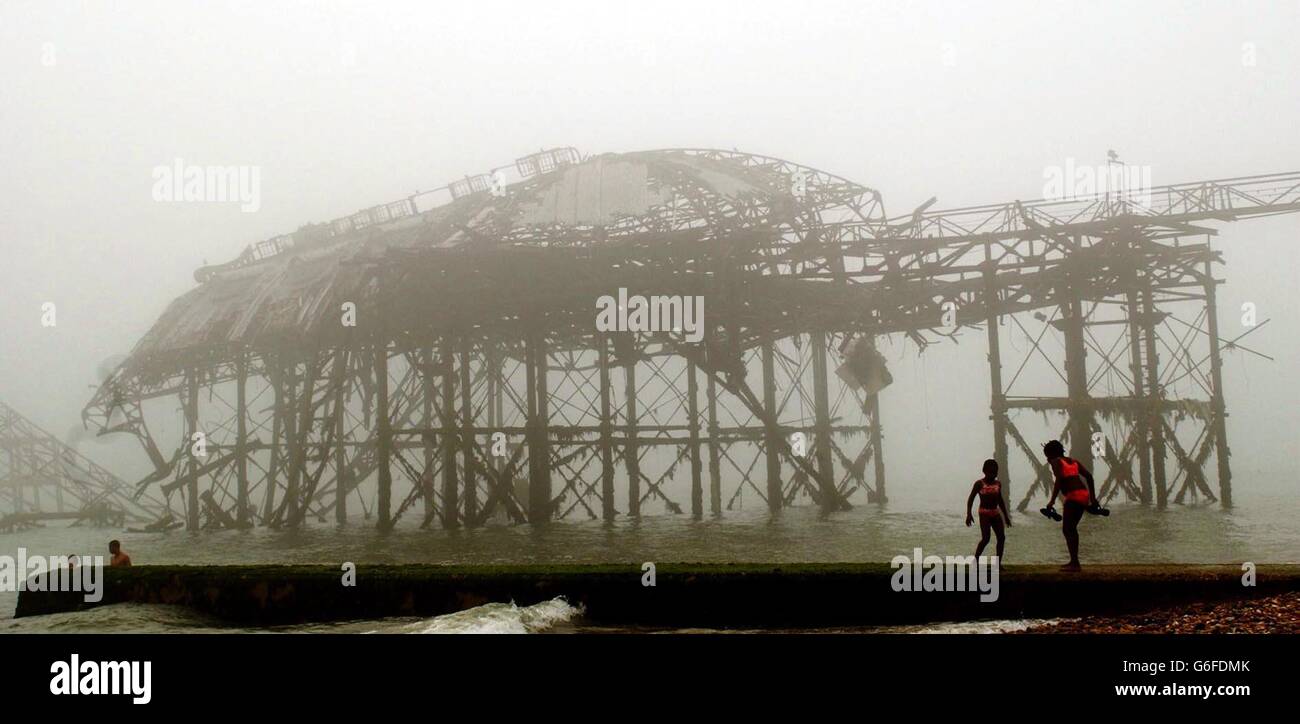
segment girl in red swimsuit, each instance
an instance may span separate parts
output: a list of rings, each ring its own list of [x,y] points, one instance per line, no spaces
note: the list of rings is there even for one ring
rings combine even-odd
[[[995,460],[989,459],[984,462],[983,469],[984,477],[974,482],[967,503],[966,526],[971,526],[974,519],[970,512],[971,505],[977,496],[981,500],[978,511],[981,533],[981,538],[975,553],[978,560],[989,541],[991,529],[997,536],[996,552],[999,563],[1003,555],[1005,541],[1004,520],[1006,528],[1011,526],[1011,520],[1002,494],[1000,482],[997,478],[999,467]]]
[[[1078,524],[1085,511],[1098,508],[1093,476],[1081,463],[1064,455],[1064,447],[1059,441],[1053,440],[1043,446],[1044,453],[1054,474],[1055,482],[1047,508],[1051,511],[1059,493],[1063,499],[1062,528],[1070,558],[1069,562],[1060,569],[1066,571],[1081,571],[1078,555],[1079,541]]]

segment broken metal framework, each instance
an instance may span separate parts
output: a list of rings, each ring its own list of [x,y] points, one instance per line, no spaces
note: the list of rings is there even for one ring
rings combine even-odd
[[[255,245],[230,264],[198,270],[199,287],[176,301],[86,407],[83,417],[103,433],[129,433],[139,438],[156,469],[137,485],[141,496],[158,492],[192,527],[296,526],[310,519],[343,521],[358,508],[382,529],[415,517],[424,525],[477,526],[494,519],[538,523],[576,516],[609,519],[661,511],[720,516],[752,496],[773,512],[807,498],[827,513],[887,498],[879,401],[848,374],[834,374],[846,350],[903,335],[922,346],[964,328],[981,329],[989,348],[993,451],[1011,477],[1010,449],[1022,450],[1035,471],[1020,508],[1051,479],[1017,422],[1020,411],[1062,412],[1070,454],[1099,471],[1100,495],[1164,504],[1172,496],[1232,502],[1218,327],[1210,230],[1195,223],[1300,211],[1300,173],[1157,188],[1140,203],[1127,194],[914,213],[889,220],[878,192],[814,169],[740,152],[681,149],[588,157],[563,148],[518,160],[508,179],[498,170],[439,189],[450,201],[424,209],[416,196]],[[703,339],[693,344],[684,332],[598,332],[595,300],[622,289],[633,295],[699,297],[705,302]],[[174,448],[159,444],[146,421],[158,402],[180,398],[183,422]],[[1064,395],[1022,394],[1031,365],[1044,364],[1060,378]],[[1007,341],[1021,330],[1030,341],[1024,360],[1012,360]],[[1217,494],[1203,472],[1211,455],[1217,460]],[[1064,342],[1059,360],[1048,339]],[[199,432],[207,454],[194,454]]]
[[[134,488],[37,426],[7,405],[0,401],[0,530],[58,519],[95,522],[125,521],[152,522],[167,511],[166,502],[149,490],[136,498]]]

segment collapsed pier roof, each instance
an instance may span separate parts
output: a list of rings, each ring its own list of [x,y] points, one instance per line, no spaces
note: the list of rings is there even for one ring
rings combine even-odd
[[[174,300],[133,351],[124,368],[144,377],[167,376],[192,359],[235,347],[271,346],[339,333],[339,304],[348,300],[362,307],[375,301],[390,281],[376,270],[406,267],[413,256],[433,256],[446,263],[453,255],[493,255],[506,264],[515,258],[526,282],[537,261],[534,249],[557,250],[547,257],[564,268],[574,257],[626,249],[681,248],[679,243],[720,242],[756,233],[767,239],[832,222],[883,223],[883,212],[877,192],[824,173],[780,160],[727,151],[679,149],[580,157],[571,149],[557,149],[520,159],[512,166],[460,180],[439,189],[251,245],[234,261],[197,270],[198,287]],[[416,294],[435,281],[406,280]]]

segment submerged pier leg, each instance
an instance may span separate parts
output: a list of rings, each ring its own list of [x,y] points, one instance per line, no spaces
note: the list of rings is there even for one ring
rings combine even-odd
[[[282,372],[284,381],[285,393],[283,416],[284,450],[282,464],[285,488],[282,499],[277,508],[272,508],[272,517],[265,523],[269,526],[278,526],[282,524],[285,507],[295,493],[295,485],[292,477],[296,473],[300,449],[297,431],[299,410],[297,386],[298,385],[296,361],[286,355]]]
[[[240,351],[236,366],[236,439],[235,443],[236,507],[235,520],[240,527],[247,525],[249,521],[248,499],[249,493],[247,467],[247,416],[247,401],[246,392],[248,372],[248,352]]]
[[[1143,312],[1141,325],[1144,337],[1147,406],[1146,404],[1146,423],[1149,435],[1153,482],[1158,509],[1165,509],[1168,501],[1168,488],[1166,474],[1166,448],[1163,425],[1163,408],[1159,377],[1159,361],[1156,339],[1156,312],[1152,292],[1149,288],[1142,291]]]
[[[532,334],[526,342],[526,373],[528,392],[529,466],[529,521],[536,526],[548,523],[551,517],[551,477],[549,447],[548,355],[543,337],[539,334]]]
[[[388,351],[386,342],[376,342],[374,349],[374,377],[376,396],[376,455],[378,488],[376,516],[378,530],[385,531],[392,528],[391,510],[392,482],[390,462],[392,437],[389,404],[388,377]]]
[[[818,330],[809,335],[813,358],[815,425],[814,440],[819,477],[819,503],[823,513],[829,513],[837,509],[839,497],[835,482],[834,460],[832,447],[827,357],[828,337],[824,331]]]
[[[466,526],[476,526],[479,515],[474,447],[476,419],[472,402],[472,373],[471,362],[473,350],[473,341],[468,335],[462,338],[462,347],[460,357],[460,383],[461,421],[462,425],[460,439],[462,452],[464,499],[463,507]]]
[[[199,464],[193,453],[194,434],[198,432],[198,374],[196,369],[190,368],[186,375],[186,399],[184,407],[186,438],[183,444],[186,446],[187,463],[186,468],[189,479],[186,485],[186,528],[194,532],[200,528],[197,471]]]
[[[434,430],[441,427],[433,405],[434,400],[438,393],[435,383],[437,372],[434,362],[434,349],[430,346],[424,346],[418,353],[421,415],[420,420],[424,429],[420,436],[422,463],[419,479],[415,482],[419,489],[423,504],[423,527],[431,524],[435,515],[439,512],[434,482],[434,464],[440,439]],[[445,507],[442,511],[445,518]]]
[[[612,430],[613,424],[611,397],[612,392],[611,387],[608,346],[610,341],[603,335],[597,335],[600,395],[601,420],[600,427],[600,445],[602,468],[601,496],[602,502],[602,516],[605,521],[614,521],[616,514],[614,502],[615,490],[614,479],[615,475],[613,455]]]
[[[317,369],[314,354],[304,356],[301,391],[295,399],[297,419],[292,437],[294,451],[291,463],[289,482],[286,494],[284,520],[290,527],[298,525],[300,510],[302,503],[301,496],[302,482],[307,464],[308,446],[308,439],[312,431],[313,402]]]
[[[998,304],[998,291],[994,264],[991,258],[991,248],[986,244],[986,264],[984,272],[985,285],[984,294],[985,318],[987,330],[988,358],[990,381],[990,418],[993,425],[993,458],[999,463],[1002,496],[1005,501],[1011,501],[1011,481],[1009,451],[1007,436],[1008,423],[1005,390],[1002,375]]]
[[[334,457],[335,481],[335,519],[338,524],[345,524],[347,517],[347,496],[350,480],[347,470],[347,456],[345,444],[345,414],[346,386],[350,378],[348,374],[348,352],[339,348],[335,353],[335,365],[340,367],[339,379],[343,381],[334,390],[335,396],[333,418],[335,440]]]
[[[1216,289],[1218,282],[1213,278],[1211,261],[1207,259],[1204,264],[1205,290],[1208,341],[1210,346],[1209,357],[1212,387],[1211,402],[1211,433],[1214,437],[1221,506],[1226,509],[1232,507],[1232,481],[1229,459],[1230,453],[1226,433],[1226,404],[1222,376],[1222,361],[1220,352]]]
[[[689,421],[689,437],[688,441],[691,470],[691,512],[694,519],[701,519],[703,515],[703,498],[700,441],[700,418],[698,406],[698,392],[697,369],[695,362],[686,359],[688,384],[687,413]]]
[[[708,425],[708,442],[710,485],[710,499],[709,508],[711,516],[717,518],[722,516],[720,425],[718,421],[717,406],[717,390],[714,377],[711,373],[707,378],[706,388]]]
[[[883,433],[878,392],[867,397],[865,401],[865,409],[870,423],[869,432],[870,438],[871,456],[873,463],[875,488],[873,501],[881,505],[885,504],[888,500],[886,489],[886,479],[885,466],[883,458]],[[874,336],[870,341],[871,347],[875,348]]]
[[[1094,467],[1092,448],[1093,411],[1088,386],[1084,329],[1085,322],[1082,302],[1076,294],[1063,305],[1064,314],[1061,324],[1065,339],[1065,366],[1068,400],[1067,414],[1070,439],[1069,449],[1071,457],[1079,461],[1090,470]]]
[[[1150,505],[1153,501],[1149,414],[1147,407],[1148,402],[1145,384],[1145,367],[1143,359],[1142,327],[1140,321],[1142,314],[1136,291],[1130,290],[1126,295],[1126,311],[1128,318],[1130,369],[1133,380],[1132,387],[1132,395],[1136,405],[1130,416],[1135,444],[1134,454],[1138,462],[1138,472],[1139,494],[1142,504]]]
[[[440,414],[435,416],[439,423],[439,439],[442,455],[442,523],[445,528],[457,528],[460,523],[459,483],[456,456],[457,449],[455,431],[455,381],[453,339],[449,336],[443,338],[441,345],[441,360],[439,372],[441,380]],[[432,388],[426,400],[434,396]]]
[[[779,413],[776,392],[774,353],[774,343],[770,338],[763,343],[761,355],[763,383],[763,403],[768,419],[765,429],[764,447],[766,459],[766,495],[770,513],[779,513],[783,505],[780,452],[780,430],[777,423]]]
[[[282,455],[282,440],[285,402],[284,388],[280,366],[280,354],[265,357],[265,363],[273,390],[271,448],[269,464],[264,475],[262,509],[261,517],[263,525],[269,525],[274,512],[275,496]]]
[[[628,513],[629,517],[640,518],[640,504],[641,500],[640,485],[639,447],[637,441],[637,414],[636,352],[634,343],[632,347],[632,357],[624,364],[625,376],[625,412],[626,416],[625,439],[625,462],[628,479],[629,500]]]

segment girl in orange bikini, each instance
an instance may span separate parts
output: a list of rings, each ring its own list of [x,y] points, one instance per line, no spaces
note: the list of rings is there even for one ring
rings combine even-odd
[[[1011,520],[1002,494],[1000,482],[997,477],[999,467],[995,460],[989,459],[984,462],[983,469],[984,477],[974,482],[967,503],[966,526],[972,526],[973,518],[970,512],[971,505],[978,495],[981,502],[978,511],[981,533],[981,538],[975,553],[976,559],[980,557],[989,541],[991,529],[997,536],[996,552],[999,563],[1003,555],[1005,541],[1004,520],[1006,528],[1011,526]]]
[[[1104,514],[1109,512],[1102,510],[1096,498],[1093,475],[1081,463],[1065,456],[1063,444],[1054,439],[1042,447],[1054,475],[1055,483],[1046,510],[1055,513],[1054,504],[1059,493],[1063,499],[1062,528],[1070,558],[1069,562],[1060,569],[1064,571],[1081,571],[1078,557],[1079,539],[1077,526],[1084,513],[1089,511]]]

